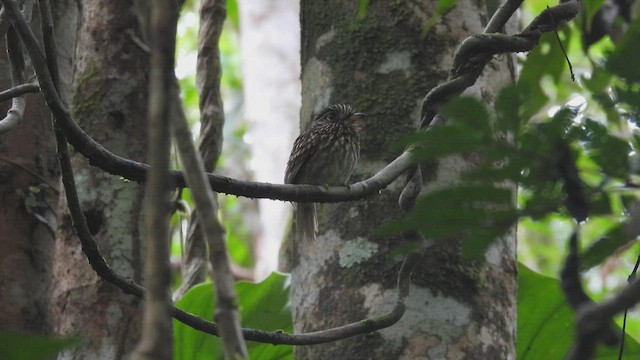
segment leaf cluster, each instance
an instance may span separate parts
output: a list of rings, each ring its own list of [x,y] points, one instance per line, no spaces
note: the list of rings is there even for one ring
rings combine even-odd
[[[441,166],[449,166],[451,159],[460,158],[475,165],[459,173],[459,178],[447,185],[427,190],[404,220],[386,226],[384,230],[390,232],[418,230],[429,239],[439,240],[457,237],[464,237],[463,251],[468,255],[479,256],[495,240],[507,233],[521,219],[541,220],[551,215],[586,223],[605,217],[616,221],[609,232],[593,244],[584,254],[584,267],[590,267],[599,264],[619,247],[632,239],[626,238],[623,229],[625,219],[637,197],[638,151],[640,136],[637,131],[640,102],[640,75],[633,61],[639,57],[637,45],[640,38],[636,22],[603,64],[591,63],[593,69],[590,75],[581,74],[577,85],[555,87],[551,92],[545,84],[561,82],[566,65],[555,38],[545,37],[538,48],[530,53],[524,62],[521,77],[517,83],[502,89],[491,108],[476,98],[462,97],[455,99],[440,109],[440,114],[447,123],[403,139],[398,145],[411,147],[417,161],[437,163]],[[563,106],[549,106],[552,98],[566,99]],[[568,31],[562,36],[569,42],[575,31]]]

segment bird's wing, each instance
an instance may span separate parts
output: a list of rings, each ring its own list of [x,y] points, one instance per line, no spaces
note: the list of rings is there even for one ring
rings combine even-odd
[[[314,136],[312,132],[308,131],[299,136],[294,143],[293,149],[286,167],[285,178],[285,184],[294,184],[299,183],[299,175],[302,169],[306,166],[308,161],[318,149],[317,143],[319,139],[319,136]]]

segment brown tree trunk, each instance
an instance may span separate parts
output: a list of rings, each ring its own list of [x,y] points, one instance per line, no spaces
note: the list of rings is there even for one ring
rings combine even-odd
[[[122,156],[140,161],[145,160],[147,96],[149,56],[140,44],[145,41],[139,18],[148,16],[132,6],[132,1],[116,0],[80,1],[80,14],[78,26],[71,112],[84,130],[109,150]],[[79,334],[83,340],[80,346],[59,355],[60,359],[119,359],[130,353],[138,340],[141,314],[139,300],[124,294],[120,290],[100,279],[89,266],[74,232],[67,209],[61,214],[61,227],[56,247],[56,255],[54,271],[53,312],[56,334]],[[74,154],[72,160],[82,207],[90,229],[108,263],[118,272],[137,281],[141,280],[141,252],[144,247],[139,230],[143,192],[143,186],[105,173],[90,166],[87,160],[79,154]]]
[[[40,94],[29,94],[27,98],[26,110],[21,124],[8,133],[0,136],[0,243],[2,247],[0,254],[0,321],[4,330],[10,330],[44,334],[50,333],[53,327],[49,309],[54,250],[54,241],[59,222],[56,217],[57,202],[60,190],[58,170],[50,114]],[[75,43],[75,26],[71,32],[68,26],[60,26],[56,32],[62,64],[70,64],[71,45]],[[55,23],[73,24],[77,13],[67,0],[55,4],[53,12]],[[5,89],[11,87],[5,45],[3,40],[0,46],[0,88]],[[32,28],[39,29],[38,8],[34,6]],[[61,71],[62,78],[71,78],[70,67],[63,65]],[[0,103],[0,114],[4,116],[11,102]],[[63,82],[62,92],[67,95],[70,89]],[[31,81],[29,68],[25,73],[26,81]]]
[[[331,1],[323,2],[307,0],[301,4],[302,40],[302,121],[306,123],[314,112],[331,103],[350,103],[354,109],[368,114],[361,140],[361,159],[350,182],[357,181],[370,176],[400,153],[390,145],[396,140],[414,131],[419,119],[421,100],[431,88],[445,80],[457,45],[469,34],[481,32],[488,19],[479,2],[459,1],[454,9],[441,18],[425,38],[421,37],[423,27],[433,12],[437,2],[433,0],[414,1],[370,2],[366,8],[358,9],[358,2]],[[399,323],[378,332],[323,345],[296,348],[295,354],[298,359],[506,359],[515,357],[516,293],[515,237],[498,242],[487,251],[484,264],[460,257],[455,241],[441,243],[430,249],[415,271],[406,313]],[[337,326],[389,311],[396,297],[395,283],[401,259],[393,256],[393,250],[402,246],[402,237],[382,236],[377,231],[380,226],[402,216],[397,199],[405,182],[402,177],[378,195],[362,201],[319,206],[320,233],[315,243],[298,245],[299,258],[292,271],[292,306],[296,333]],[[478,83],[470,91],[490,103],[499,88],[513,79],[508,57],[492,61]],[[466,159],[448,159],[424,174],[426,190],[452,181],[461,168],[472,166]]]

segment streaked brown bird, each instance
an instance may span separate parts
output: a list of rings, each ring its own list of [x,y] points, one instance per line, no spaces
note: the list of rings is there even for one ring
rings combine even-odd
[[[307,130],[295,140],[293,149],[288,162],[285,175],[285,184],[305,184],[329,186],[346,185],[358,160],[360,151],[359,136],[365,114],[354,112],[350,105],[340,104],[334,104],[324,109],[317,114]],[[317,230],[316,208],[314,203],[298,203],[296,209],[296,229],[297,239],[314,240]]]

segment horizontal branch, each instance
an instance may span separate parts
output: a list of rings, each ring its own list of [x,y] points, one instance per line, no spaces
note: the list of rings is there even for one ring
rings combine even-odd
[[[13,98],[19,96],[29,93],[36,93],[40,91],[40,87],[36,84],[26,83],[24,84],[18,85],[6,90],[0,92],[0,102],[4,102]]]
[[[15,0],[0,0],[5,6],[8,18],[14,25],[30,56],[47,105],[56,118],[68,141],[76,150],[89,160],[90,164],[112,174],[137,182],[145,181],[149,166],[114,154],[90,137],[79,127],[63,104],[54,86],[42,52],[32,31],[19,11]],[[309,185],[274,184],[239,180],[207,173],[208,180],[212,188],[216,192],[252,198],[267,198],[277,200],[304,202],[338,202],[360,199],[376,193],[387,186],[401,174],[411,163],[411,154],[404,153],[373,177],[347,187],[325,187]],[[170,173],[177,187],[187,187],[183,173],[173,169]]]
[[[397,322],[403,315],[405,311],[404,302],[409,293],[410,275],[421,256],[416,254],[410,254],[405,259],[399,272],[397,285],[398,295],[395,307],[390,312],[374,318],[369,318],[353,323],[331,329],[304,334],[290,334],[278,331],[267,331],[242,328],[243,337],[247,340],[265,343],[295,345],[307,345],[324,343],[363,334],[390,326]],[[73,172],[66,146],[64,136],[61,132],[57,132],[58,157],[61,170],[62,180],[73,225],[81,244],[82,250],[88,260],[91,267],[100,277],[121,289],[124,293],[143,298],[145,290],[141,285],[118,274],[107,264],[98,247],[89,229],[83,212],[81,208],[74,180]],[[212,335],[219,336],[218,325],[173,306],[170,311],[174,318],[195,329]]]
[[[11,84],[14,88],[24,82],[24,69],[25,63],[18,37],[14,28],[10,27],[7,32],[6,37],[6,44],[8,57],[10,68]],[[26,99],[24,93],[20,94],[13,90],[12,105],[4,118],[0,120],[0,135],[7,133],[17,126],[21,122],[23,118],[26,106]]]
[[[277,331],[267,331],[243,328],[242,333],[246,340],[272,344],[307,345],[324,343],[371,332],[393,325],[402,317],[405,311],[405,300],[409,293],[411,273],[421,256],[416,254],[410,254],[405,259],[399,272],[397,284],[398,296],[395,306],[390,312],[377,317],[365,319],[354,323],[330,329],[303,334],[293,334]],[[107,264],[89,230],[78,199],[71,166],[68,155],[63,150],[59,156],[62,176],[72,221],[82,245],[82,249],[92,268],[100,277],[120,288],[124,293],[133,295],[140,298],[144,297],[144,288],[135,282],[118,274]],[[218,325],[173,306],[171,311],[174,318],[195,329],[212,335],[219,336]]]

